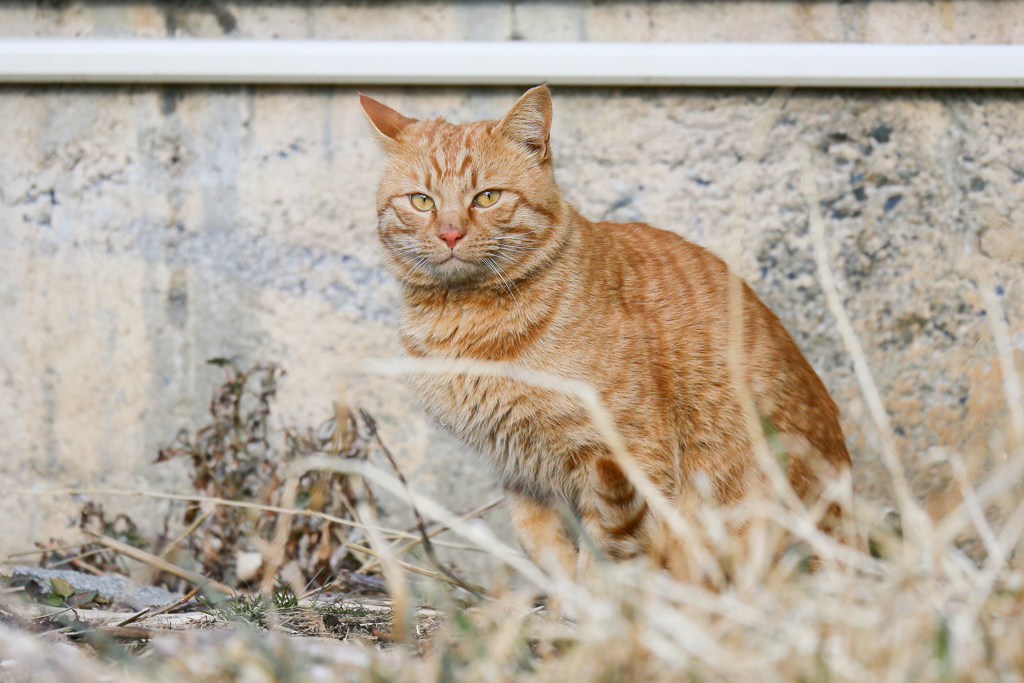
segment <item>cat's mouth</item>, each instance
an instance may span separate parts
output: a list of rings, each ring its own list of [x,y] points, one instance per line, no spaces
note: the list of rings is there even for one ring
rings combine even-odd
[[[444,254],[440,260],[436,262],[438,266],[447,267],[471,267],[479,265],[477,260],[465,254],[457,254],[450,250],[447,254]]]
[[[450,254],[442,261],[435,266],[440,272],[449,277],[454,276],[463,278],[471,275],[475,273],[479,264],[471,260],[458,256],[454,254]]]
[[[459,287],[470,286],[485,279],[489,271],[485,263],[480,262],[473,254],[455,254],[448,250],[446,254],[441,249],[426,253],[422,252],[396,259],[397,268],[396,273],[400,279],[408,279],[422,285],[427,284],[444,287]]]
[[[483,265],[476,260],[455,254],[449,253],[444,259],[434,263],[432,270],[434,275],[439,281],[449,285],[464,285],[479,280],[486,271]]]

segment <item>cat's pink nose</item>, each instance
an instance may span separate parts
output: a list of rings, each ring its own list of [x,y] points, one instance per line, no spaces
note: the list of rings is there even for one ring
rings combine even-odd
[[[439,233],[439,238],[443,240],[447,244],[450,249],[454,249],[457,243],[463,236],[462,232],[452,229]]]

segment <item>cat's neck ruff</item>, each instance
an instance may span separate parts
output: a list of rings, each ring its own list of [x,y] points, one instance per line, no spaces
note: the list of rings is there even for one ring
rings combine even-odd
[[[403,308],[400,335],[407,352],[418,357],[466,357],[490,360],[515,360],[546,332],[567,298],[571,298],[577,285],[576,268],[585,235],[586,221],[570,208],[565,215],[569,219],[560,228],[561,235],[548,257],[535,268],[513,282],[511,287],[503,287],[488,283],[482,286],[446,287],[424,287],[403,285]]]

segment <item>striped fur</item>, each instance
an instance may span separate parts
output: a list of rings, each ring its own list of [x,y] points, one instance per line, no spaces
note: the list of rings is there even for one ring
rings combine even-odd
[[[554,178],[548,139],[551,117],[551,97],[544,86],[528,91],[502,120],[453,125],[443,120],[413,121],[364,95],[361,102],[386,155],[378,196],[378,228],[387,266],[402,285],[404,304],[400,335],[407,352],[414,357],[501,360],[587,382],[597,388],[632,456],[668,498],[681,502],[695,493],[694,481],[702,476],[717,504],[734,503],[762,481],[728,369],[728,272],[721,259],[676,235],[644,224],[591,223],[563,199]],[[619,558],[654,551],[661,527],[611,456],[581,406],[566,396],[493,377],[417,377],[410,380],[429,413],[459,438],[488,457],[509,496],[513,523],[523,548],[537,560],[573,573],[592,561],[561,515],[568,510],[604,556]],[[820,488],[818,471],[838,472],[850,465],[834,401],[775,315],[744,284],[744,379],[759,413],[794,447],[788,474],[797,493],[810,500]],[[478,192],[495,189],[503,193],[494,205],[484,209],[472,204]],[[423,192],[435,201],[432,211],[417,211],[408,196]],[[438,235],[454,230],[463,235],[453,249]]]

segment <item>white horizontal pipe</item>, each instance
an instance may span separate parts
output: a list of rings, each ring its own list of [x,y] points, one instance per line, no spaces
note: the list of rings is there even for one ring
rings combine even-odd
[[[824,87],[966,87],[1011,88],[1024,86],[1024,45],[902,45],[834,43],[627,43],[336,41],[155,39],[151,40],[14,40],[0,40],[0,83],[234,83],[448,85],[529,85],[545,82],[556,85],[599,86],[801,86]]]

